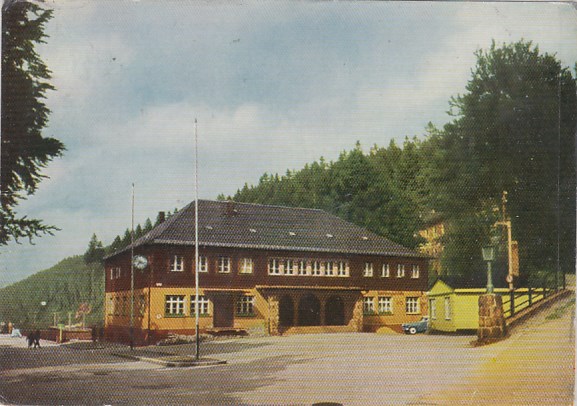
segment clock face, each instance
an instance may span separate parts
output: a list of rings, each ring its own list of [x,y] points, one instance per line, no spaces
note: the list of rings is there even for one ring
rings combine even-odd
[[[133,264],[136,268],[141,270],[145,268],[147,268],[146,267],[148,263],[147,259],[143,256],[139,255],[137,255],[133,257]]]

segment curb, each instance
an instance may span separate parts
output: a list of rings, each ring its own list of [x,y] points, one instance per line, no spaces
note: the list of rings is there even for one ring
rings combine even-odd
[[[141,356],[123,353],[113,353],[112,355],[133,360],[153,363],[162,365],[168,367],[192,367],[209,366],[225,364],[227,361],[208,358],[202,358],[198,360],[190,356],[182,356],[174,355],[158,357],[151,357]]]

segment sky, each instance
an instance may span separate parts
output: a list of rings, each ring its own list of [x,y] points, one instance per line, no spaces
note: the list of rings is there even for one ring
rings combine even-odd
[[[474,51],[499,44],[531,39],[544,52],[555,54],[564,66],[573,67],[577,59],[577,9],[566,3],[515,2],[505,3],[463,2],[282,2],[128,1],[47,0],[45,5],[55,11],[45,30],[49,37],[37,50],[54,75],[50,82],[58,89],[49,93],[46,102],[52,113],[44,135],[60,139],[66,146],[65,155],[50,163],[37,193],[19,205],[17,212],[61,228],[55,235],[0,247],[0,287],[56,264],[61,258],[84,253],[94,232],[106,245],[130,226],[132,183],[135,191],[135,222],[142,223],[148,218],[155,219],[158,212],[183,207],[194,199],[194,120],[198,120],[199,198],[214,199],[220,194],[232,195],[246,183],[255,185],[265,172],[282,174],[324,157],[327,161],[336,160],[340,152],[352,149],[358,140],[366,152],[374,145],[387,146],[392,139],[401,144],[405,137],[424,136],[428,122],[441,126],[452,119],[446,114],[450,97],[463,93],[475,62]]]

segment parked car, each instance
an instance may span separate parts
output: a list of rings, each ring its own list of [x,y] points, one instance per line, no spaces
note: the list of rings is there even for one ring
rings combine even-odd
[[[403,331],[407,334],[411,334],[412,335],[418,333],[426,332],[428,328],[429,318],[428,316],[424,316],[421,320],[415,322],[407,323],[402,324]]]

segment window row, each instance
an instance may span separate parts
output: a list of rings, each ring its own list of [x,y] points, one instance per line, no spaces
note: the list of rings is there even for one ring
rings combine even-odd
[[[231,273],[231,258],[226,256],[219,256],[216,262],[215,266],[218,273]],[[171,272],[184,272],[184,257],[179,255],[174,255],[171,260],[169,268]],[[239,273],[244,273],[248,274],[253,273],[253,260],[250,258],[242,258],[239,263]],[[209,262],[207,256],[199,256],[199,272],[205,273],[209,272]]]
[[[319,276],[350,277],[350,272],[348,261],[336,260],[312,260],[277,258],[271,258],[268,262],[267,270],[269,275],[286,275]],[[219,256],[213,264],[217,273],[227,274],[232,272],[232,262],[230,257],[224,256]],[[254,271],[254,263],[253,258],[240,258],[238,265],[238,272],[241,274],[252,274]],[[183,272],[185,268],[184,257],[180,255],[175,255],[171,257],[169,268],[170,272]],[[210,272],[208,258],[205,256],[199,256],[199,272],[206,273]],[[375,275],[373,262],[364,262],[363,277],[372,277]],[[385,263],[381,265],[379,277],[386,278],[391,277],[390,264]],[[121,278],[121,267],[110,268],[110,280]],[[396,278],[404,278],[406,265],[404,264],[397,264]],[[419,265],[412,265],[411,270],[410,277],[416,279],[420,277],[420,270]]]
[[[165,316],[183,316],[190,315],[192,318],[196,313],[196,304],[195,295],[190,295],[189,309],[186,308],[185,295],[165,295]],[[247,295],[238,297],[235,304],[235,314],[238,316],[249,316],[254,315],[254,296]],[[199,315],[206,316],[210,315],[211,302],[204,296],[199,296],[198,304]]]
[[[374,277],[374,266],[372,262],[365,262],[363,270],[363,277]],[[380,277],[387,278],[391,276],[390,269],[390,264],[385,263],[381,265],[380,273]],[[398,278],[402,278],[406,276],[405,271],[405,264],[397,264],[396,277]],[[411,278],[419,278],[420,272],[419,265],[412,265],[411,274]]]
[[[348,262],[344,261],[329,261],[313,260],[291,259],[287,259],[271,258],[268,263],[268,275],[290,275],[315,276],[348,277],[350,274]]]
[[[363,312],[365,315],[386,314],[394,314],[393,303],[393,298],[389,296],[378,296],[376,299],[377,308],[375,306],[375,297],[370,296],[363,298]],[[405,310],[406,314],[420,314],[420,297],[406,297],[405,302]],[[378,314],[376,310],[378,308]]]

